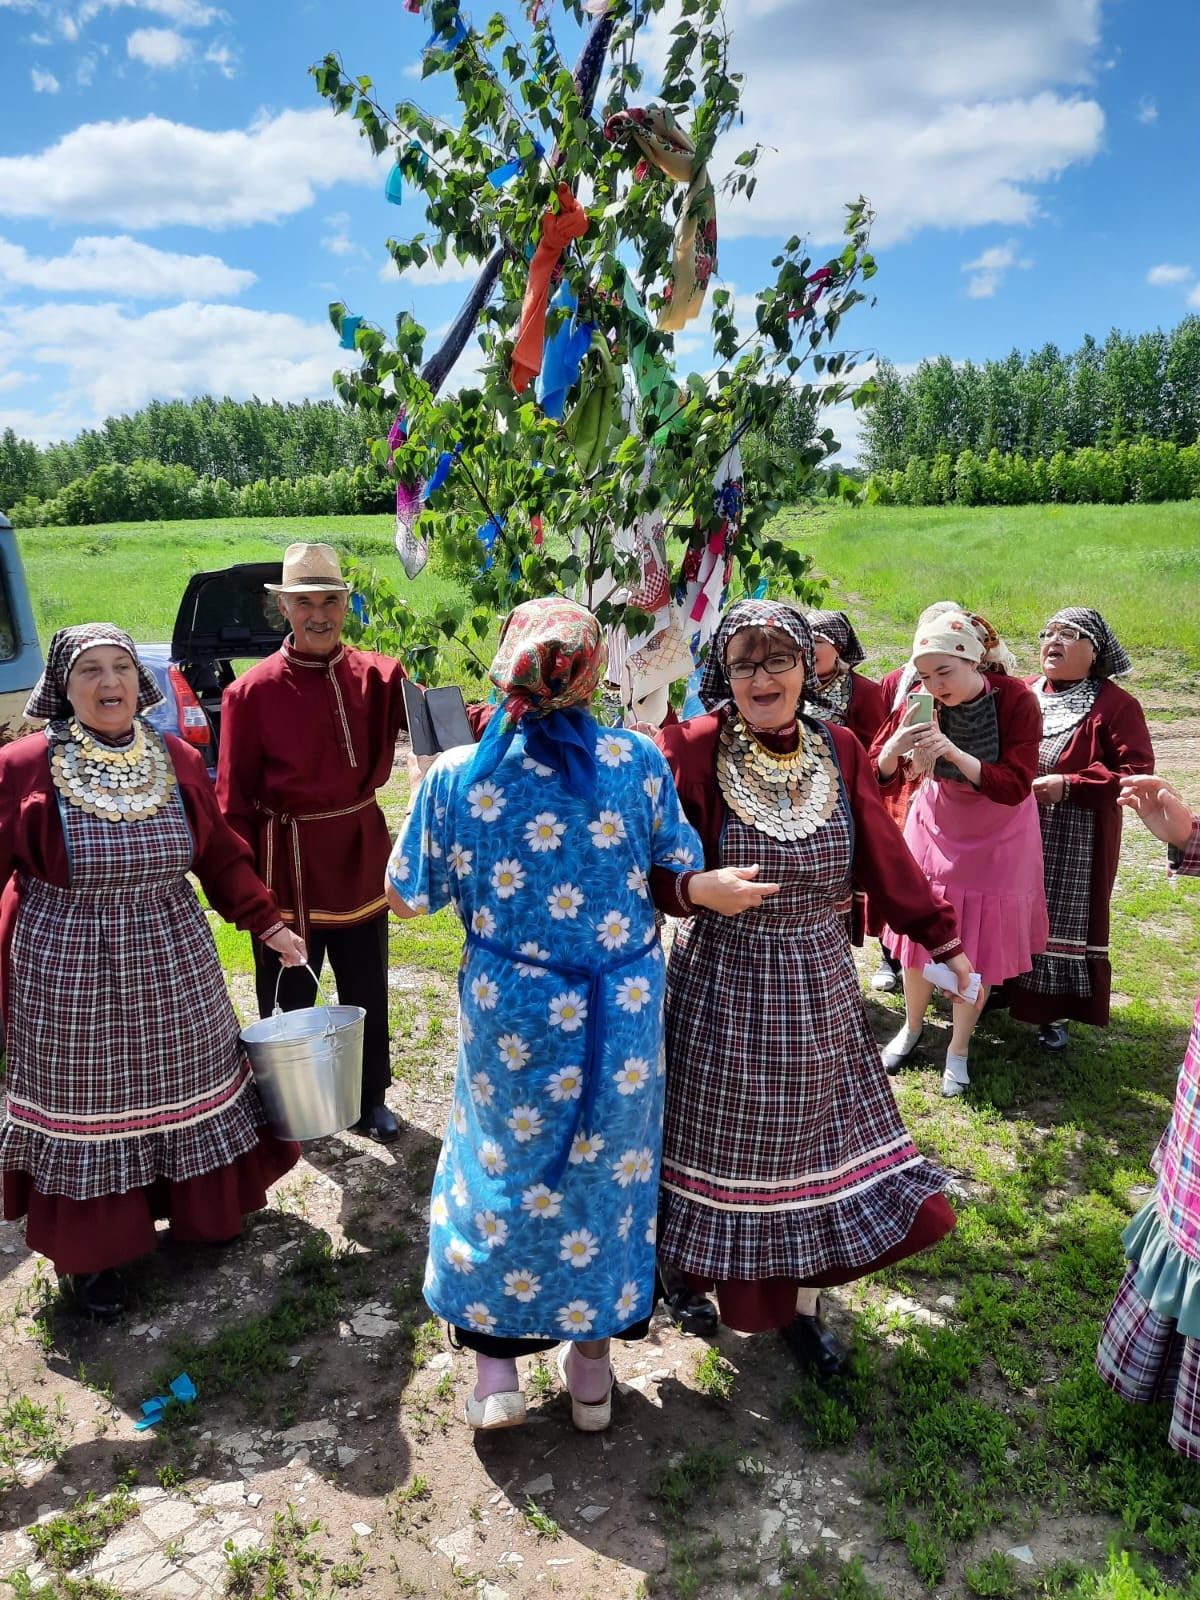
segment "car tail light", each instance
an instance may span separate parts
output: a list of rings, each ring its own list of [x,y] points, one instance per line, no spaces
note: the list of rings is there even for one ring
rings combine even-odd
[[[180,737],[192,745],[205,746],[210,742],[211,735],[207,717],[195,694],[178,667],[172,664],[168,668],[168,676],[174,692],[178,708]]]

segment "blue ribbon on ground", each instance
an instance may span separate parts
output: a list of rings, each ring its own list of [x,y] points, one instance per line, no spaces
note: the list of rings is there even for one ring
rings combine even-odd
[[[603,1003],[603,983],[607,976],[648,956],[656,940],[628,951],[597,967],[586,967],[516,952],[467,928],[466,937],[468,943],[511,962],[541,967],[554,974],[586,985],[586,1001],[584,1081],[575,1116],[562,1145],[543,1174],[542,1181],[552,1190],[565,1173],[576,1134],[581,1130],[592,1134],[595,1100],[602,1074],[606,1027],[606,1009]]]
[[[349,316],[343,318],[339,343],[342,349],[352,351],[356,350],[355,337],[356,332],[365,319],[361,316]]]
[[[167,1409],[172,1403],[189,1404],[197,1398],[198,1390],[188,1375],[184,1372],[170,1383],[168,1395],[155,1396],[142,1404],[143,1417],[135,1423],[135,1430],[144,1431],[158,1424],[163,1418]]]

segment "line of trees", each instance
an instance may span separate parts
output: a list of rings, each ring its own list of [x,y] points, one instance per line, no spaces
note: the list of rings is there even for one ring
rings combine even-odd
[[[955,456],[942,452],[929,461],[912,455],[904,468],[871,475],[863,498],[874,504],[917,506],[1050,503],[1143,503],[1200,498],[1200,443],[1181,447],[1169,441],[1142,440],[1134,443],[1123,442],[1111,449],[1058,450],[1048,459],[992,450],[984,457],[967,448]]]
[[[99,428],[82,431],[74,440],[41,448],[7,428],[0,436],[0,510],[28,500],[48,500],[101,467],[150,463],[190,469],[196,479],[223,480],[235,489],[273,478],[296,480],[309,475],[328,475],[340,468],[351,469],[368,460],[369,418],[334,401],[293,404],[203,396],[187,401],[155,401],[129,416],[109,417]]]
[[[863,445],[867,467],[879,475],[905,471],[913,458],[922,459],[930,470],[941,456],[957,462],[964,450],[987,460],[991,452],[1049,463],[1057,454],[1091,448],[1102,451],[1144,440],[1188,446],[1200,441],[1200,317],[1189,316],[1170,332],[1156,330],[1132,336],[1113,330],[1102,345],[1089,336],[1076,351],[1064,353],[1051,343],[1025,356],[1015,350],[1005,360],[955,363],[945,356],[922,362],[912,373],[902,374],[890,363],[880,363],[875,402],[864,412]]]
[[[138,460],[129,465],[108,463],[67,484],[60,492],[43,501],[30,496],[13,504],[9,513],[15,527],[88,525],[113,521],[132,522],[225,517],[274,517],[315,516],[388,511],[395,503],[394,481],[378,466],[339,467],[325,474],[312,473],[293,478],[275,476],[236,486],[224,477],[199,476],[191,467]]]

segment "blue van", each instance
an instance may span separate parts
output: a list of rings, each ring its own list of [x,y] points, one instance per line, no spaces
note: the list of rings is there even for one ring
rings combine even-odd
[[[43,660],[37,637],[33,612],[15,532],[7,518],[0,512],[0,744],[9,742],[21,732],[24,705],[42,670]]]

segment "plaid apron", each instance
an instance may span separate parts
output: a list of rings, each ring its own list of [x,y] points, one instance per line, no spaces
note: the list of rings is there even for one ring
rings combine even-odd
[[[12,989],[8,1031],[8,1106],[0,1138],[0,1170],[27,1172],[38,1192],[85,1200],[129,1192],[162,1178],[178,1183],[216,1171],[257,1146],[261,1107],[238,1038],[238,1027],[208,924],[186,875],[193,857],[193,838],[178,788],[169,804],[152,819],[115,824],[59,800],[71,872],[69,889],[24,875],[11,955]]]
[[[1108,946],[1093,948],[1088,945],[1092,872],[1095,848],[1095,813],[1086,807],[1060,803],[1054,806],[1039,806],[1038,815],[1042,839],[1045,893],[1051,931],[1045,952],[1034,956],[1032,971],[1014,980],[1016,985],[1032,993],[1089,999],[1093,993],[1088,961],[1108,958]],[[1075,718],[1044,736],[1040,743],[1038,776],[1055,773],[1078,728],[1090,710],[1100,684],[1090,679],[1082,688]]]
[[[868,1022],[842,916],[852,861],[852,822],[844,787],[834,814],[812,836],[794,843],[776,842],[729,814],[722,833],[721,865],[761,865],[761,878],[783,886],[763,907],[729,920],[703,910],[678,928],[668,968],[666,1100],[659,1253],[670,1265],[713,1281],[791,1277],[802,1281],[838,1269],[868,1265],[907,1237],[921,1204],[946,1188],[946,1177],[919,1154],[902,1122]]]

